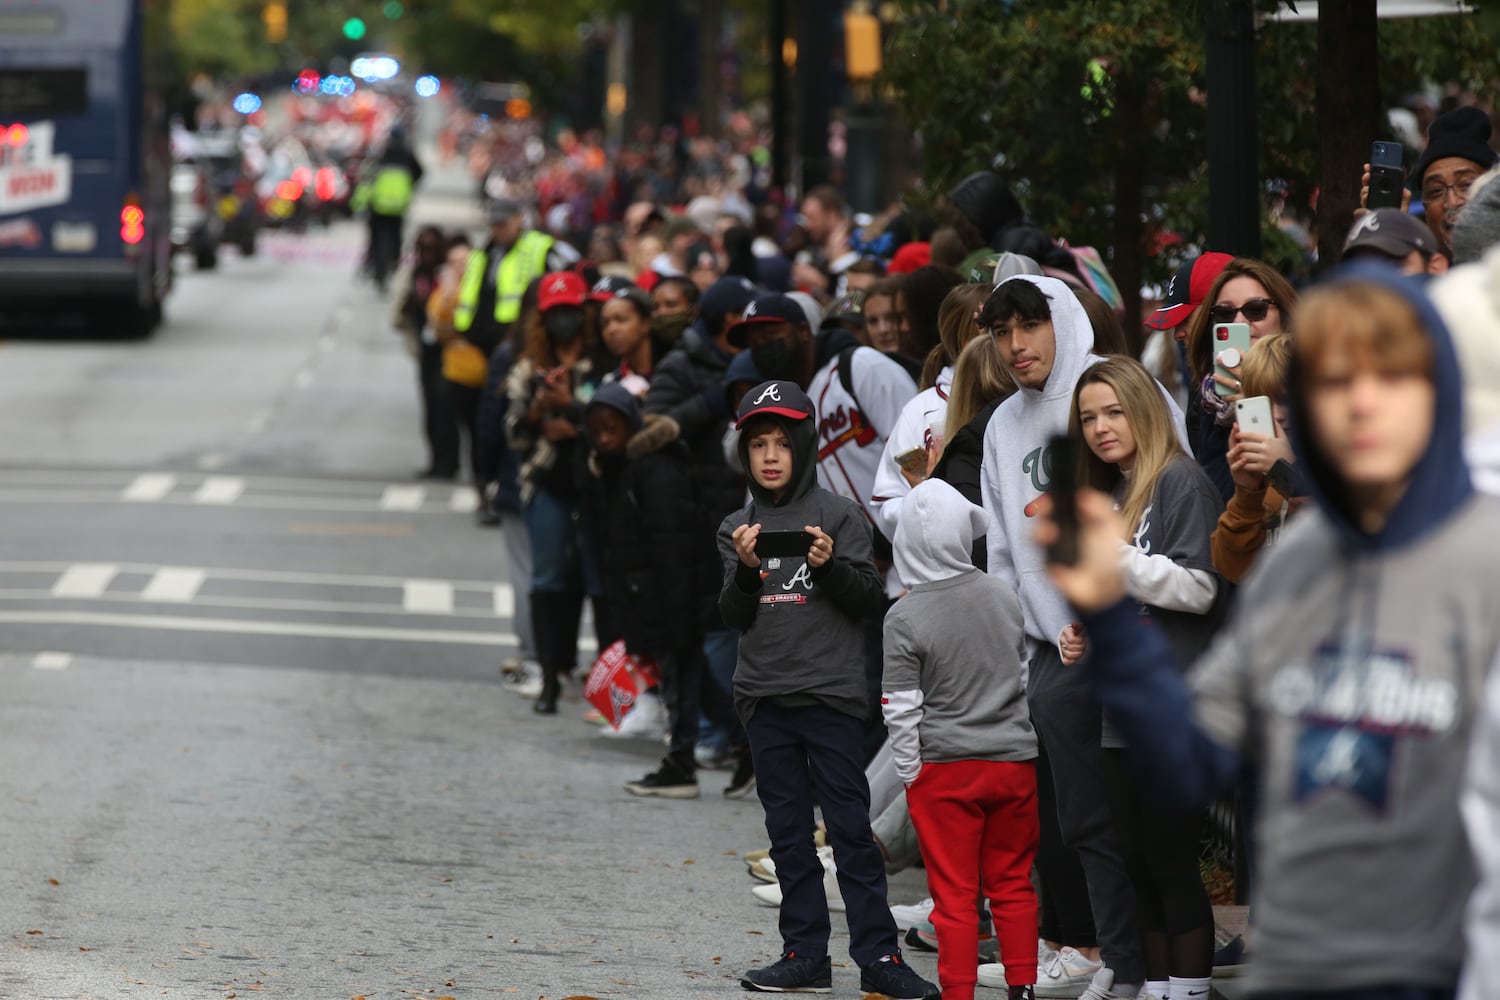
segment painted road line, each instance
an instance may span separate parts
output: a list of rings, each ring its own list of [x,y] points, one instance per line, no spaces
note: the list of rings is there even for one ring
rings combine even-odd
[[[44,651],[36,654],[32,661],[33,669],[59,671],[67,669],[73,663],[73,655],[68,653],[51,651]]]
[[[88,598],[97,597],[104,593],[119,571],[118,566],[103,564],[74,564],[66,568],[51,589],[52,596],[67,598]]]
[[[460,513],[470,513],[478,509],[478,497],[475,491],[468,489],[455,489],[449,499],[449,510]]]
[[[212,578],[256,582],[365,587],[400,587],[410,578],[374,575],[314,573],[290,571],[238,569],[232,568],[211,568],[206,571]],[[0,573],[44,573],[65,571],[75,564],[60,562],[0,560]],[[443,581],[457,589],[491,591],[496,588],[509,588],[509,584],[488,580],[460,580]],[[119,563],[112,567],[121,573],[152,574],[162,569],[187,567],[174,567],[157,564]]]
[[[414,511],[421,508],[426,498],[426,489],[416,486],[398,486],[392,485],[385,488],[377,506],[382,510],[391,510]]]
[[[430,580],[406,580],[403,584],[403,609],[409,613],[436,614],[451,614],[454,609],[454,587],[446,582]]]
[[[0,624],[14,624],[112,628],[266,636],[340,639],[496,647],[514,647],[519,643],[516,634],[508,632],[480,632],[347,626],[297,622],[275,622],[96,612],[56,612],[0,611]],[[580,639],[580,648],[589,648],[593,641],[585,637]]]
[[[376,615],[387,618],[395,617],[409,612],[393,598],[382,603],[371,601],[362,602],[291,598],[206,595],[200,593],[189,603],[194,609],[216,608],[240,611],[299,614]],[[55,600],[49,591],[37,589],[0,588],[0,603],[24,602],[28,603]],[[492,624],[498,619],[492,608],[484,607],[456,607],[444,616],[454,619],[471,620],[481,626]],[[89,599],[96,602],[136,605],[145,603],[148,599],[141,593],[108,592]]]
[[[143,474],[136,477],[122,492],[120,496],[122,500],[136,502],[154,502],[162,500],[175,488],[177,477],[169,474]]]
[[[245,491],[245,480],[237,477],[210,476],[206,478],[193,495],[193,502],[201,504],[230,504],[235,502]]]
[[[493,588],[493,602],[494,614],[498,617],[510,618],[514,616],[515,610],[514,595],[512,587],[508,585],[498,585]]]
[[[205,580],[207,575],[205,570],[193,568],[163,568],[156,572],[141,593],[141,597],[146,600],[169,602],[189,602],[193,601]]]

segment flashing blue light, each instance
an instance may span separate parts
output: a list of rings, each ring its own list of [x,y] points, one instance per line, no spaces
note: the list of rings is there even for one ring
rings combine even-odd
[[[439,92],[441,85],[437,77],[430,75],[425,75],[415,81],[415,90],[418,96],[425,98],[433,97]]]
[[[252,114],[261,108],[262,100],[256,94],[246,92],[238,95],[233,102],[233,107],[236,112],[246,115]]]
[[[334,75],[330,75],[322,78],[319,89],[322,94],[331,96],[338,93],[340,85],[340,78]]]

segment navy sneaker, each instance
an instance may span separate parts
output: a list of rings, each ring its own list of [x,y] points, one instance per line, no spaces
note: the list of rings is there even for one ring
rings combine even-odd
[[[778,961],[767,967],[748,971],[741,979],[741,987],[746,991],[777,993],[831,993],[831,959],[827,956],[817,958],[802,956],[790,951]]]
[[[861,989],[867,992],[882,994],[890,1000],[941,1000],[941,992],[938,986],[923,979],[906,964],[898,951],[861,968]]]

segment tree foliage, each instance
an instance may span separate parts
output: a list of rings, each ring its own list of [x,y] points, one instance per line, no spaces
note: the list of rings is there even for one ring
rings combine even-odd
[[[950,0],[940,5],[909,0],[887,43],[884,75],[900,106],[923,133],[923,182],[929,193],[941,192],[972,171],[994,167],[1008,180],[1035,219],[1073,243],[1099,246],[1116,266],[1126,253],[1145,257],[1142,277],[1161,281],[1178,262],[1176,253],[1154,254],[1174,236],[1202,247],[1207,231],[1207,85],[1201,5],[1169,0]],[[1274,203],[1307,217],[1324,168],[1360,171],[1360,164],[1319,164],[1315,99],[1316,24],[1263,23],[1255,38],[1260,171],[1268,193],[1267,258],[1298,256],[1268,219]],[[1389,107],[1403,95],[1434,81],[1477,87],[1488,84],[1494,46],[1472,17],[1441,17],[1381,22],[1379,75],[1382,98]],[[1140,168],[1145,222],[1139,246],[1116,246],[1117,173],[1127,159]]]

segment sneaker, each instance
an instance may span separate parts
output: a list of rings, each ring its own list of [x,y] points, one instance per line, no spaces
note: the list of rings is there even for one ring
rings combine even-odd
[[[748,864],[747,869],[752,877],[766,883],[774,883],[778,881],[774,868],[774,863],[767,857]]]
[[[732,768],[734,760],[729,751],[716,745],[708,743],[699,743],[695,748],[694,754],[697,767],[701,770],[724,770]]]
[[[1215,951],[1213,958],[1212,977],[1217,978],[1234,978],[1240,976],[1248,967],[1248,957],[1246,953],[1246,946],[1243,936],[1237,935]]]
[[[526,660],[518,673],[504,675],[505,690],[525,698],[535,698],[541,694],[543,684],[542,677],[542,670],[539,664]]]
[[[724,787],[723,794],[725,798],[734,799],[743,799],[756,787],[756,779],[750,754],[746,751],[738,755],[729,784]]]
[[[650,691],[639,696],[636,702],[625,714],[618,730],[606,727],[600,734],[609,738],[642,738],[655,740],[662,738],[666,730],[665,713],[658,696]]]
[[[832,871],[836,873],[837,869],[833,854],[833,848],[826,846],[821,846],[816,848],[818,858],[826,871]],[[768,855],[757,863],[756,867],[772,877],[762,880],[770,882],[777,881],[775,861]],[[753,870],[751,874],[756,874]]]
[[[501,663],[499,669],[501,674],[507,677],[521,673],[524,665],[523,657],[518,656],[514,656],[507,659]]]
[[[906,934],[905,939],[910,946],[924,952],[938,952],[938,936],[929,916],[913,924]],[[993,921],[987,912],[979,921],[978,932],[980,942],[992,941],[994,937]]]
[[[898,930],[905,932],[918,923],[928,921],[935,905],[933,899],[927,898],[919,903],[911,905],[897,905],[889,907]]]
[[[1039,967],[1035,992],[1037,997],[1049,1000],[1074,1000],[1084,995],[1101,972],[1109,972],[1111,987],[1113,980],[1113,973],[1103,967],[1103,963],[1090,960],[1073,948],[1066,946],[1054,953],[1048,948],[1045,962],[1041,953],[1044,946],[1039,945]]]
[[[790,951],[774,964],[764,968],[749,970],[741,979],[740,984],[743,990],[757,992],[790,993],[831,993],[831,959],[826,956],[818,958],[800,956]]]
[[[1005,977],[1004,964],[997,962],[981,964],[977,968],[977,986],[981,987],[999,989],[1008,989],[1008,984]]]
[[[691,771],[685,769],[669,757],[664,759],[660,767],[642,778],[625,784],[625,789],[633,795],[683,799],[698,798],[699,788],[696,778]]]
[[[1080,995],[1080,1000],[1118,1000],[1117,995],[1113,993],[1112,989],[1114,982],[1114,971],[1102,966],[1094,975],[1091,981]],[[1064,953],[1071,949],[1063,948]],[[1143,992],[1142,996],[1150,996]]]
[[[845,906],[838,883],[836,870],[830,858],[825,861],[823,884],[827,906],[830,912],[845,912]],[[783,899],[781,886],[777,883],[752,887],[752,895],[760,905],[779,907]]]
[[[906,964],[899,953],[893,953],[861,969],[861,989],[867,992],[880,994],[891,1000],[941,1000],[941,992],[937,986],[923,979]]]

